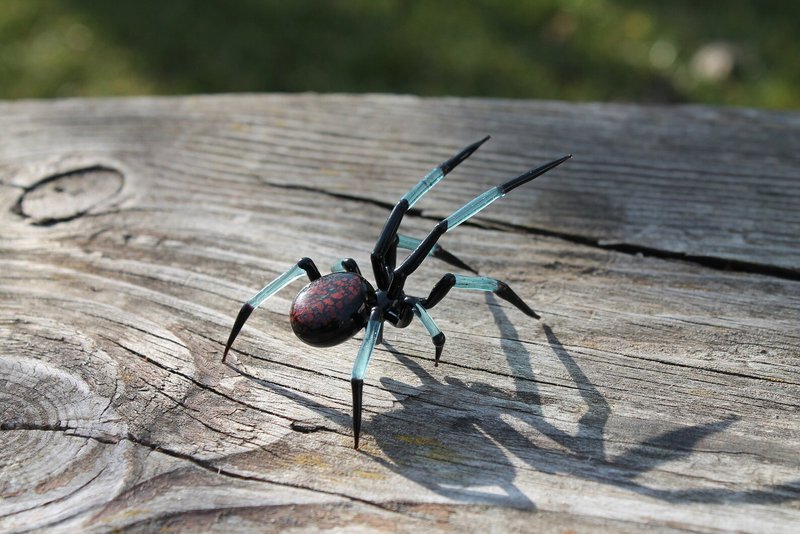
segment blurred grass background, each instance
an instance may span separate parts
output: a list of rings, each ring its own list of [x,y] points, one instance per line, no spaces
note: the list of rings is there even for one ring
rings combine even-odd
[[[573,100],[655,102],[696,102],[783,109],[800,108],[800,1],[790,0],[706,2],[686,0],[472,0],[358,0],[342,1],[268,0],[0,0],[0,98],[56,97],[229,92],[380,92]]]

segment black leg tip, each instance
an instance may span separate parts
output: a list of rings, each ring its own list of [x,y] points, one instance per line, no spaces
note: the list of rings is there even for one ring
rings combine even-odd
[[[444,334],[441,332],[432,338],[435,347],[435,357],[434,366],[438,367],[443,350],[446,339]]]
[[[432,256],[458,268],[466,270],[473,273],[478,274],[478,271],[474,269],[463,261],[437,244],[434,247],[432,251]]]
[[[358,449],[359,447],[361,426],[362,412],[363,386],[363,380],[353,378],[351,381],[353,408],[353,419],[354,449]]]
[[[227,355],[234,341],[238,335],[246,321],[254,310],[254,307],[248,303],[245,303],[240,310],[238,314],[230,334],[223,354],[222,360],[223,364],[226,361]]]
[[[497,296],[512,304],[525,314],[536,319],[540,319],[540,316],[527,305],[508,285],[503,282],[499,282],[498,287],[494,292]]]
[[[522,185],[530,181],[560,165],[571,158],[571,154],[568,155],[529,171],[497,187],[505,194]]]
[[[481,140],[467,146],[456,155],[444,162],[440,167],[445,175],[447,174],[471,155],[483,144],[491,138],[488,135]]]

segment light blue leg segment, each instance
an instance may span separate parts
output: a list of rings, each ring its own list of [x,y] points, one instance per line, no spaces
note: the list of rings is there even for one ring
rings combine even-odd
[[[483,193],[446,218],[447,224],[447,232],[455,228],[487,207],[493,202],[505,195],[499,187],[495,187]]]
[[[240,310],[236,318],[224,350],[222,359],[223,363],[226,361],[227,355],[234,341],[252,312],[258,307],[267,299],[295,280],[306,275],[312,280],[319,277],[319,273],[316,267],[311,260],[307,258],[303,258],[293,267],[271,282],[245,303]]]
[[[296,266],[291,269],[271,282],[261,290],[247,302],[254,309],[261,305],[268,298],[295,280],[306,275],[305,270],[299,266]]]
[[[445,336],[438,327],[424,306],[417,302],[412,309],[414,313],[420,320],[430,335],[435,347],[435,365],[438,366],[445,341]]]
[[[572,157],[568,155],[542,166],[531,170],[515,178],[486,191],[455,212],[447,218],[447,231],[451,230],[475,215],[495,201],[514,189],[530,181],[556,167]]]
[[[412,207],[420,198],[444,178],[445,174],[440,166],[431,171],[407,193],[401,198],[408,202],[408,208]]]
[[[374,348],[376,345],[381,326],[381,321],[374,319],[370,319],[367,324],[364,338],[354,364],[352,372],[352,379],[355,380],[363,381],[367,367],[370,361]]]
[[[428,253],[427,256],[435,257],[449,264],[471,272],[477,272],[476,270],[457,257],[446,250],[438,244],[435,244]],[[419,246],[422,241],[418,239],[404,235],[398,234],[398,248],[408,250],[414,250]]]
[[[528,316],[538,319],[539,315],[528,306],[508,285],[501,281],[493,278],[477,276],[467,276],[448,273],[434,287],[431,291],[428,298],[424,302],[424,306],[429,309],[435,306],[448,294],[449,290],[453,288],[491,292],[503,299],[512,304]]]
[[[331,273],[342,273],[346,272],[355,273],[361,276],[361,272],[355,261],[351,258],[341,258],[334,262],[331,266]]]
[[[414,305],[413,312],[420,320],[432,338],[442,333],[441,331],[425,308],[420,304],[418,303]]]
[[[422,240],[411,237],[403,235],[398,234],[399,241],[398,242],[398,248],[406,250],[415,250]],[[442,248],[437,245],[428,253],[428,256],[434,256],[438,248]]]
[[[436,241],[445,233],[455,228],[487,207],[492,203],[502,197],[509,192],[554,168],[569,159],[572,155],[568,155],[540,167],[533,169],[506,182],[486,191],[441,221],[400,266],[395,273],[395,280],[403,281],[415,271],[421,264],[432,248],[436,245]],[[396,286],[389,289],[396,289]]]
[[[365,334],[353,367],[351,381],[353,404],[353,430],[354,434],[355,448],[358,449],[359,445],[362,414],[363,383],[366,370],[377,342],[382,326],[382,322],[378,308],[373,308],[371,315],[366,327]]]
[[[458,288],[471,290],[490,291],[498,291],[500,282],[496,279],[485,277],[478,277],[459,275],[454,275],[455,279],[455,283],[453,287]]]

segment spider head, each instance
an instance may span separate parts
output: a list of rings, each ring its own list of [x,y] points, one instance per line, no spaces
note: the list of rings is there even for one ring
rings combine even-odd
[[[291,326],[296,336],[309,345],[320,347],[327,347],[339,344],[349,339],[366,325],[372,307],[376,301],[376,293],[368,281],[358,274],[350,272],[336,272],[321,277],[305,286],[293,301],[290,313]]]

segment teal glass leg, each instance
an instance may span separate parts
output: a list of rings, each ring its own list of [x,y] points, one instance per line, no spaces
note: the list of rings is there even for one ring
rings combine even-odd
[[[483,193],[446,218],[447,224],[447,232],[455,228],[487,207],[496,200],[503,196],[502,192],[497,186]]]
[[[421,240],[415,238],[400,234],[398,234],[398,242],[397,244],[398,248],[406,250],[414,250],[421,242]],[[430,252],[429,255],[433,255]]]
[[[530,181],[556,167],[571,158],[571,154],[539,167],[531,170],[519,176],[500,185],[488,190],[480,195],[452,214],[446,219],[447,223],[447,232],[461,224],[487,207],[492,203],[514,189]]]
[[[436,243],[427,255],[441,260],[450,265],[475,273],[478,272],[462,260],[446,250]],[[406,250],[415,250],[421,242],[421,240],[404,235],[398,234],[398,248]]]
[[[366,327],[365,334],[353,367],[351,378],[351,383],[353,402],[353,427],[355,448],[358,449],[359,444],[362,414],[363,384],[365,374],[380,333],[382,322],[380,318],[380,312],[377,308],[373,308],[371,315]]]
[[[271,282],[250,299],[246,302],[254,309],[259,307],[263,302],[283,288],[292,282],[304,276],[305,272],[301,267],[295,266]]]
[[[398,268],[395,274],[403,275],[397,278],[403,281],[416,270],[433,248],[440,237],[445,233],[455,228],[487,207],[492,203],[514,189],[530,181],[552,169],[569,159],[571,154],[537,168],[533,169],[506,182],[486,191],[441,221]]]
[[[439,166],[431,171],[421,180],[407,193],[401,199],[408,201],[408,208],[412,207],[423,195],[429,191],[438,183],[443,179],[445,175]]]
[[[303,258],[293,267],[271,282],[245,303],[240,310],[235,321],[224,350],[222,361],[225,362],[228,353],[234,341],[252,312],[266,300],[280,290],[299,278],[307,275],[311,281],[321,277],[313,261],[308,258]]]
[[[367,324],[364,338],[354,364],[352,371],[352,379],[357,380],[363,380],[375,346],[376,346],[378,337],[380,330],[381,320],[371,316]]]
[[[332,264],[331,269],[332,273],[341,272],[348,272],[355,273],[361,275],[360,269],[356,263],[352,258],[341,258]]]
[[[459,275],[454,275],[455,281],[454,287],[462,289],[478,290],[483,291],[497,291],[499,287],[500,281],[489,277],[478,277]]]
[[[484,143],[490,138],[487,136],[481,140],[471,144],[464,148],[460,152],[432,170],[407,193],[401,199],[407,201],[409,208],[413,206],[421,197],[429,191],[459,164],[469,157],[473,153]]]
[[[445,337],[425,308],[420,303],[416,303],[413,308],[413,313],[419,318],[431,337],[435,347],[435,366],[438,366],[445,341]]]
[[[419,199],[439,182],[452,170],[467,158],[489,139],[488,135],[483,139],[468,146],[430,172],[407,193],[401,199],[392,210],[381,232],[371,255],[371,261],[376,284],[379,289],[396,291],[397,287],[394,278],[394,257],[388,257],[396,252],[396,236],[402,219],[406,213]],[[419,262],[430,252],[429,248],[417,254]],[[404,281],[403,275],[399,277]]]
[[[491,291],[496,295],[512,304],[528,316],[539,319],[539,315],[535,312],[505,283],[499,280],[487,277],[447,274],[434,286],[424,304],[427,309],[431,309],[443,299],[452,288],[483,291]]]

